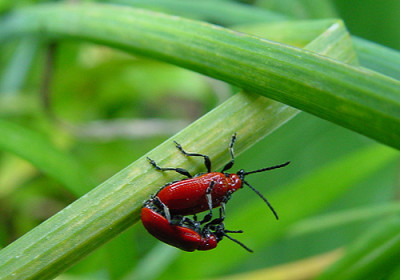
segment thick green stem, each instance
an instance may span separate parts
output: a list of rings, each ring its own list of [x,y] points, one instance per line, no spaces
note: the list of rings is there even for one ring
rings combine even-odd
[[[97,4],[95,5],[50,5],[26,9],[11,15],[1,22],[0,42],[14,36],[29,35],[42,35],[60,38],[77,38],[113,46],[131,52],[170,62],[227,82],[249,91],[268,97],[313,114],[363,134],[388,145],[400,148],[400,82],[369,70],[348,65],[314,53],[265,40],[201,22],[197,22],[140,9]]]
[[[152,168],[144,156],[60,212],[7,247],[0,251],[0,279],[50,279],[96,248],[116,235],[138,220],[142,202],[146,199],[167,181],[171,181],[175,174],[161,174]],[[220,166],[230,158],[227,148],[231,135],[236,131],[238,136],[236,151],[239,153],[269,133],[296,114],[297,110],[254,94],[246,94],[242,93],[235,96],[213,111],[178,134],[173,138],[189,151],[197,151],[209,154],[214,161],[215,167]],[[189,160],[178,153],[171,138],[145,156],[151,157],[164,166],[180,166],[188,169],[192,172],[197,172],[201,170],[201,162]]]

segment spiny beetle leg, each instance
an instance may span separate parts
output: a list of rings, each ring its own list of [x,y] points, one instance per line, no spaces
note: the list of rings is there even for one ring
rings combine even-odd
[[[184,150],[180,144],[175,141],[173,142],[175,143],[177,148],[183,155],[188,156],[194,156],[203,157],[204,159],[204,163],[208,173],[212,172],[211,171],[211,162],[210,158],[206,155],[198,153],[189,153]]]
[[[154,198],[153,196],[153,201],[156,206],[160,208],[164,211],[164,215],[166,219],[167,219],[170,224],[171,222],[171,215],[168,207],[156,196]]]
[[[149,160],[150,164],[154,166],[157,170],[162,171],[174,171],[180,174],[189,177],[187,178],[191,178],[193,177],[186,169],[180,168],[164,168],[157,165],[156,162],[148,157],[146,158]]]
[[[235,157],[234,156],[234,152],[233,147],[236,140],[236,133],[234,133],[231,139],[230,145],[229,146],[229,150],[231,157],[231,161],[226,164],[222,170],[221,173],[223,173],[228,170],[234,165],[234,161]]]
[[[210,184],[206,190],[206,197],[209,208],[209,212],[203,219],[200,223],[202,224],[207,222],[211,220],[213,214],[212,211],[213,207],[212,202],[212,198],[211,193],[215,185],[215,181],[211,181]]]

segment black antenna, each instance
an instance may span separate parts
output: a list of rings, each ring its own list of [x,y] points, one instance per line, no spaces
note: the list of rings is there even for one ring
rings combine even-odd
[[[268,206],[273,213],[277,220],[279,219],[279,218],[275,210],[274,209],[265,197],[257,190],[253,187],[247,182],[243,180],[241,181],[244,183],[248,186],[260,197],[261,197]]]
[[[231,237],[224,232],[238,233],[242,233],[242,231],[222,231],[221,234],[226,237],[232,241],[236,243],[242,247],[249,252],[253,253],[253,250],[252,250],[239,241]]]
[[[254,252],[242,243],[228,235],[227,233],[243,233],[243,231],[241,230],[231,231],[233,230],[226,230],[223,222],[225,217],[217,218],[211,221],[205,225],[203,229],[203,233],[213,233],[216,237],[218,242],[223,239],[222,238],[223,236],[227,237],[227,238],[236,243],[242,247],[249,252]]]
[[[287,166],[290,162],[289,160],[288,162],[281,164],[265,168],[253,171],[248,172],[244,172],[243,175],[244,176],[251,174],[256,173],[262,172],[275,169],[280,168]]]

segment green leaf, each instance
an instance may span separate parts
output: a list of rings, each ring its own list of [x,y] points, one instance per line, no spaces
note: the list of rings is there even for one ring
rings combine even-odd
[[[21,89],[26,78],[29,69],[38,47],[38,40],[24,39],[19,44],[12,58],[7,66],[3,72],[0,81],[0,92],[4,92],[9,95],[10,94],[15,94],[15,92]]]
[[[299,235],[305,235],[313,232],[325,230],[329,230],[336,227],[341,227],[358,222],[362,221],[366,221],[374,219],[379,219],[387,216],[393,214],[400,214],[400,203],[394,202],[381,205],[370,205],[366,207],[353,209],[349,210],[335,212],[330,214],[321,215],[316,217],[310,218],[295,224],[289,229],[288,236],[291,237]]]
[[[326,0],[258,0],[257,5],[274,11],[278,11],[283,14],[298,18],[332,18],[336,17],[336,12],[334,8],[332,1]]]
[[[109,0],[104,2],[127,5],[166,12],[172,11],[174,15],[188,16],[192,18],[195,18],[226,25],[237,24],[242,24],[258,22],[267,22],[287,19],[288,17],[266,10],[263,10],[250,5],[241,4],[236,2],[208,0],[196,1],[168,0]],[[224,13],[220,13],[223,9]]]
[[[176,257],[180,252],[174,248],[163,243],[160,243],[152,249],[144,258],[137,263],[136,269],[124,277],[123,280],[144,279],[148,280],[151,279],[156,279],[161,273],[167,267],[174,261]]]
[[[244,8],[239,5],[228,2],[218,2],[219,10],[223,10],[225,13],[214,13],[215,1],[192,1],[189,5],[187,1],[173,0],[154,0],[150,1],[140,0],[111,0],[106,2],[124,4],[136,7],[144,7],[156,10],[161,10],[168,13],[219,23],[225,26],[247,24],[280,22],[290,20],[289,16],[263,9]],[[400,79],[400,53],[394,50],[355,36],[351,36],[362,66],[389,76],[396,79]],[[292,4],[296,2],[296,5],[287,5],[287,3],[281,1],[277,2],[269,1],[266,3],[258,2],[260,6],[271,8],[290,14],[295,18],[320,17],[326,17],[333,18],[337,17],[329,2],[324,1],[306,0],[300,4],[296,1],[288,1]],[[294,33],[295,37],[285,37],[284,42],[279,38],[267,36],[268,39],[292,45],[299,46],[298,38],[304,39],[313,34],[313,28],[311,25],[310,28],[302,32]],[[282,33],[290,33],[292,29],[282,29]],[[303,21],[298,21],[301,27]],[[237,29],[237,25],[232,28]]]
[[[347,31],[340,20],[325,19],[323,20],[286,21],[270,23],[260,23],[235,27],[235,30],[255,35],[263,38],[288,44],[303,48],[320,54],[326,56],[334,58],[337,60],[350,64],[358,65],[358,61],[354,49],[352,42]]]
[[[372,229],[368,231],[355,242],[348,250],[345,256],[343,257],[324,272],[316,279],[342,279],[346,280],[365,279],[385,279],[397,267],[400,254],[400,219],[397,217],[391,217],[375,225]]]
[[[342,63],[314,53],[276,43],[208,24],[138,9],[96,4],[98,5],[49,5],[22,10],[11,15],[1,22],[0,42],[16,36],[39,34],[57,37],[83,39],[116,47],[128,51],[173,63],[227,82],[252,92],[266,96],[363,134],[388,145],[400,148],[400,82],[374,72]]]
[[[400,54],[399,52],[389,48],[366,40],[358,37],[353,37],[355,49],[357,51],[360,62],[362,66],[384,74],[392,77],[400,81]]]
[[[81,165],[69,155],[57,149],[47,140],[40,134],[5,120],[0,120],[0,149],[17,155],[25,159],[30,162],[40,170],[64,185],[73,193],[78,196],[82,195],[91,189],[92,185],[91,178]]]

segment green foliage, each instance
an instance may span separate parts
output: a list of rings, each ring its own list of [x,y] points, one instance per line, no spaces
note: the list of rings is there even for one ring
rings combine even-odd
[[[316,0],[256,1],[252,6],[231,1],[135,0],[109,0],[104,3],[44,4],[28,0],[0,2],[0,11],[11,11],[0,18],[0,63],[0,249],[0,279],[51,279],[62,273],[57,279],[199,279],[231,275],[297,261],[342,247],[344,254],[322,273],[303,264],[300,271],[310,279],[396,279],[399,274],[399,205],[396,201],[398,170],[398,151],[374,141],[399,149],[400,140],[400,53],[376,43],[351,36],[335,11],[334,2]],[[281,217],[277,222],[259,198],[246,188],[235,194],[227,206],[226,228],[234,230],[243,229],[244,233],[234,237],[256,251],[250,255],[228,239],[220,242],[217,249],[207,252],[186,253],[157,242],[137,223],[143,201],[167,182],[181,178],[174,174],[157,172],[147,163],[146,156],[152,157],[163,166],[180,166],[194,173],[204,171],[201,160],[186,159],[177,152],[172,141],[177,140],[185,149],[210,154],[214,169],[220,168],[229,158],[227,146],[234,131],[238,136],[235,152],[238,156],[233,171],[240,169],[250,170],[291,160],[289,167],[266,174],[253,175],[247,180],[269,199]],[[400,39],[387,28],[380,36]],[[397,6],[389,2],[380,4],[384,11]],[[273,272],[265,271],[262,278],[273,279]],[[282,276],[288,271],[276,267]],[[345,4],[337,2],[341,13]],[[104,182],[94,189],[94,182]]]
[[[62,36],[96,42],[159,59],[217,78],[249,91],[254,92],[287,104],[361,133],[388,145],[399,148],[400,138],[400,111],[399,92],[400,82],[377,73],[332,60],[324,56],[242,34],[205,24],[147,11],[103,5],[64,6],[49,5],[38,8],[31,8],[10,15],[3,23],[4,28],[0,33],[0,41],[25,34],[39,33],[48,37]],[[246,71],[246,77],[240,71]],[[133,29],[130,24],[138,27]]]
[[[78,196],[82,195],[89,191],[91,186],[90,177],[83,167],[79,163],[69,156],[60,151],[56,150],[49,142],[40,135],[5,120],[0,120],[0,133],[2,136],[0,139],[0,145],[4,151],[13,153],[28,160],[38,168],[51,177],[57,180],[66,187],[74,194]]]

